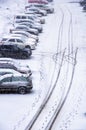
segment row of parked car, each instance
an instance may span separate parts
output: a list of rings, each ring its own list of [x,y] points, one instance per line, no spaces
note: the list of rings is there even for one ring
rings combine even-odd
[[[24,94],[31,90],[33,87],[32,80],[31,76],[32,74],[31,70],[28,65],[22,65],[20,61],[19,64],[16,59],[12,59],[15,58],[28,58],[32,55],[32,51],[36,49],[37,44],[39,40],[39,36],[38,38],[39,33],[42,33],[43,28],[43,24],[45,24],[45,18],[43,18],[49,14],[54,12],[54,8],[48,4],[38,3],[28,3],[28,5],[26,5],[24,10],[23,13],[15,14],[13,24],[13,28],[10,29],[8,34],[7,35],[2,37],[2,39],[0,43],[0,51],[1,57],[5,57],[3,58],[0,58],[0,90],[3,91],[7,90],[10,91],[16,91],[21,94]],[[9,58],[4,58],[6,57],[8,57]]]

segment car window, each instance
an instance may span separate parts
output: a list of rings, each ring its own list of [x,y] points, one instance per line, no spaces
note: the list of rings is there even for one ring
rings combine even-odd
[[[22,19],[26,19],[26,16],[22,16]]]
[[[20,16],[16,16],[17,19],[20,19]]]
[[[17,76],[18,77],[12,77],[12,81],[26,81],[26,77],[25,79],[22,75],[21,77]]]
[[[11,77],[7,77],[3,79],[2,78],[2,82],[11,82]]]
[[[9,42],[15,42],[15,39],[9,39]]]
[[[4,72],[0,72],[0,76],[1,75],[7,74]]]
[[[24,33],[21,33],[25,36],[28,37],[28,35]]]
[[[22,43],[23,43],[23,41],[19,39],[16,39],[17,42]]]

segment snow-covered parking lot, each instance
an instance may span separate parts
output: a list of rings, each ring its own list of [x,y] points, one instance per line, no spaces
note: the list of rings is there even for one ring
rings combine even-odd
[[[44,17],[46,22],[43,26],[43,31],[39,36],[39,42],[30,59],[22,60],[17,60],[19,61],[30,66],[31,69],[33,74],[32,75],[33,87],[32,92],[24,95],[9,93],[11,94],[0,94],[0,130],[25,130],[26,127],[39,107],[43,100],[46,94],[49,89],[55,64],[56,62],[56,68],[55,72],[57,72],[61,62],[61,54],[65,49],[66,47],[66,54],[69,54],[68,50],[69,51],[75,51],[77,47],[78,49],[76,62],[77,62],[75,69],[73,80],[70,92],[59,117],[55,123],[52,129],[53,130],[86,130],[86,101],[85,103],[86,97],[86,83],[85,79],[86,75],[86,41],[86,14],[82,12],[82,7],[80,7],[79,3],[71,3],[71,0],[55,0],[52,4],[53,8],[54,6],[55,11],[54,13]],[[19,0],[20,1],[15,0],[9,1],[2,0],[4,1],[0,1],[0,38],[1,40],[2,36],[8,32],[10,27],[12,27],[13,17],[13,15],[17,13],[18,12],[22,12],[24,8],[24,7],[27,3],[27,1]],[[61,74],[60,80],[63,79],[63,81],[58,83],[59,88],[63,86],[62,85],[66,88],[67,84],[63,83],[65,77],[65,75],[69,80],[70,78],[69,74],[71,74],[70,70],[68,71],[70,72],[67,77],[65,73]],[[68,70],[66,70],[66,65],[68,61],[65,60],[63,64],[64,69],[63,67],[64,72]],[[58,50],[58,56],[55,58],[57,51],[57,43],[59,43]],[[59,92],[61,91],[57,91],[58,98],[59,97],[63,94]],[[69,64],[70,68],[72,68],[71,60],[69,60]],[[72,43],[69,48],[68,46],[68,42]],[[56,73],[53,78],[54,81],[55,76],[57,73]],[[72,50],[68,49],[72,47]],[[68,27],[70,26],[71,28]],[[54,97],[53,100],[54,102]],[[47,116],[47,111],[46,114]]]

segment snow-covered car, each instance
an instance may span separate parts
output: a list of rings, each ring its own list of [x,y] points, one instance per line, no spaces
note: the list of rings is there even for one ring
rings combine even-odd
[[[20,72],[23,73],[29,73],[31,76],[32,73],[30,68],[29,65],[25,64],[27,63],[23,64],[18,60],[11,58],[1,58],[0,56],[0,63],[3,62],[9,64],[16,67],[15,68],[15,69]],[[10,69],[11,69],[11,68],[10,67]]]
[[[36,46],[38,41],[38,40],[34,38],[29,36],[28,33],[28,32],[23,31],[19,30],[17,31],[12,31],[12,33],[11,34],[15,36],[15,35],[24,37],[29,40],[30,43],[31,41],[35,43]]]
[[[24,13],[27,14],[34,15],[40,18],[41,18],[45,19],[42,17],[42,14],[38,14],[34,12],[29,10],[30,9],[25,7]]]
[[[14,17],[14,22],[17,22],[21,20],[27,20],[34,21],[36,24],[37,22],[41,23],[41,22],[38,18],[38,17],[33,16],[26,13],[19,13],[21,14],[16,14]]]
[[[28,3],[37,3],[44,4],[48,4],[48,1],[46,0],[28,0]]]
[[[16,21],[20,19],[24,19],[22,20],[27,19],[29,20],[29,19],[34,21],[36,23],[37,22],[41,23],[41,21],[37,16],[31,15],[27,13],[19,13],[21,14],[16,14],[14,17],[14,21]]]
[[[25,25],[17,25],[14,29],[18,30],[16,29],[20,30],[19,29],[28,31],[30,33],[36,35],[40,34],[39,33],[37,29],[33,29]],[[11,31],[11,30],[10,29],[10,31]]]
[[[12,32],[10,33],[15,34],[21,34],[28,37],[28,38],[32,38],[36,40],[37,43],[39,41],[39,37],[28,32],[23,30],[17,30],[15,29],[10,31]]]
[[[0,67],[0,76],[5,74],[21,74],[20,72],[18,72],[17,70],[11,69],[10,68],[2,68]],[[29,76],[29,74],[24,74],[24,75],[28,75]],[[4,67],[4,64],[3,64]],[[23,74],[22,74],[23,75]]]
[[[47,11],[47,13],[53,13],[54,12],[54,8],[52,6],[43,4],[30,4],[25,7],[36,7],[43,10]]]
[[[39,9],[36,7],[29,7],[28,10],[29,12],[29,10],[34,12],[38,14],[42,14],[40,15],[45,16],[47,15],[47,11]]]
[[[23,42],[25,46],[28,46],[29,45],[31,49],[32,50],[36,49],[36,47],[37,43],[35,39],[29,38],[21,34],[11,34],[11,37],[18,38],[19,38],[19,40],[23,41],[22,44]],[[20,44],[22,43],[18,43],[16,44]]]
[[[10,38],[12,39],[13,38],[17,41],[19,41],[14,43],[15,44],[19,46],[23,46],[23,43],[25,47],[30,47],[32,51],[33,50],[35,49],[37,44],[36,42],[37,41],[31,38],[26,38],[28,37],[21,35],[23,34],[10,34]],[[9,38],[9,37],[8,36],[8,38]],[[11,44],[12,44],[12,43],[11,42]]]
[[[25,48],[29,49],[31,54],[32,54],[31,48],[27,41],[21,37],[19,37],[11,35],[7,35],[3,37],[1,41],[1,44],[6,45],[4,44],[11,45],[17,45],[17,47],[24,48]],[[14,49],[15,49],[15,48],[14,47]]]
[[[14,26],[19,23],[23,22],[27,22],[31,24],[36,24],[34,25],[42,26],[41,23],[37,22],[32,21],[34,20],[28,19],[21,19],[19,20],[13,23],[15,24],[12,26]]]
[[[42,18],[40,14],[37,14],[31,11],[25,10],[24,13],[29,15],[35,18],[36,19],[38,19],[36,20],[42,24],[46,23],[45,22],[45,19],[43,17]],[[27,7],[26,5],[25,9]]]
[[[32,24],[28,22],[22,22],[18,24],[20,25],[24,25],[29,27],[33,29],[37,29],[40,34],[42,31],[42,26],[40,25],[36,25],[34,24],[36,23]]]
[[[32,79],[28,76],[24,76],[21,74],[7,74],[0,76],[0,90],[1,92],[6,91],[12,92],[10,91],[14,92],[13,91],[17,92],[21,94],[24,94],[31,90],[33,88]]]
[[[1,68],[4,69],[2,68],[8,69],[12,69],[17,71],[23,74],[24,74],[32,75],[31,68],[30,70],[29,66],[22,66],[16,62],[11,61],[13,60],[9,61],[10,60],[6,61],[5,59],[1,60],[0,58],[0,70]]]

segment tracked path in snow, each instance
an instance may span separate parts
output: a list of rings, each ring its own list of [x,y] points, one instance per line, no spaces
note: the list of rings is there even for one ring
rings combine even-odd
[[[57,52],[54,56],[53,54],[53,58],[55,61],[54,71],[53,71],[51,83],[50,88],[45,97],[42,104],[41,105],[39,109],[36,114],[35,114],[33,118],[26,128],[25,130],[36,130],[34,129],[41,130],[50,130],[54,121],[61,109],[63,105],[64,104],[69,92],[69,90],[70,90],[73,79],[74,73],[76,62],[77,48],[74,53],[73,50],[74,52],[73,47],[72,30],[72,16],[71,12],[67,9],[70,15],[69,25],[68,30],[68,42],[66,51],[64,47],[64,50],[62,46],[63,42],[63,37],[62,39],[63,35],[63,31],[64,17],[63,9],[61,7],[60,9],[62,14],[62,18],[59,28],[59,32],[57,46]],[[68,85],[68,87],[65,93],[65,87],[67,86],[63,86],[61,85],[61,90],[60,90],[59,85],[58,87],[58,83],[62,82],[62,80],[61,78],[59,81],[59,76],[60,78],[63,73],[64,67],[63,66],[66,66],[66,71],[64,72],[67,72],[63,75],[66,75],[63,77],[63,81],[65,81],[65,85]],[[59,52],[61,52],[61,59],[59,65],[60,63],[59,70],[55,78],[54,83],[53,82],[53,78],[55,73],[58,55]],[[67,79],[69,75],[68,73],[69,71],[69,63],[73,64],[72,65],[71,77],[69,82],[68,83]],[[61,93],[61,97],[59,98],[57,95],[55,98],[57,97],[57,100],[56,98],[54,102],[53,100],[53,96],[57,94],[55,94],[56,91]],[[50,109],[48,106],[50,106],[50,101],[52,105],[53,104]],[[63,64],[65,64],[65,60],[66,62],[67,60],[66,65]],[[61,92],[61,91],[62,90],[64,91]],[[43,119],[43,120],[40,119],[44,118]],[[54,103],[51,102],[53,101]],[[60,83],[62,84],[64,83]],[[47,110],[47,114],[46,112]]]
[[[74,76],[75,69],[77,57],[78,48],[77,47],[74,51],[73,42],[73,31],[72,18],[72,14],[70,10],[69,11],[68,7],[65,7],[70,16],[70,18],[68,30],[68,47],[67,51],[68,55],[66,55],[67,57],[68,64],[67,65],[67,69],[66,78],[67,78],[70,67],[70,64],[69,63],[73,64],[72,65],[71,78],[67,89],[63,94],[63,96],[60,101],[58,106],[53,115],[53,116],[50,121],[46,128],[46,130],[51,130],[55,129],[58,123],[59,123],[58,120],[59,122],[59,117],[58,116],[61,112],[61,111],[63,108],[67,98],[68,98],[68,95],[71,89],[72,84]]]

